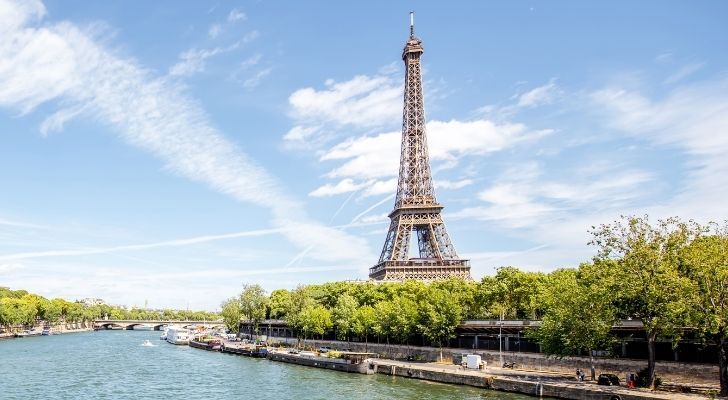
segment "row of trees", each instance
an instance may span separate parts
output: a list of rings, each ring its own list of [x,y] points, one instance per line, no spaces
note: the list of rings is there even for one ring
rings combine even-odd
[[[241,294],[224,302],[222,306],[223,317],[230,330],[237,331],[240,320],[251,320],[255,326],[265,318],[283,319],[303,338],[333,333],[342,340],[354,338],[366,341],[372,335],[406,344],[415,336],[420,336],[433,343],[441,345],[454,336],[455,328],[465,319],[525,319],[542,320],[541,328],[527,333],[540,342],[545,352],[557,355],[593,354],[594,350],[611,350],[613,346],[612,327],[626,319],[641,320],[645,326],[649,356],[645,384],[654,388],[655,342],[660,337],[671,337],[676,343],[684,332],[689,331],[720,349],[721,393],[728,394],[728,227],[714,224],[701,225],[672,218],[650,225],[648,218],[625,217],[614,223],[592,228],[592,243],[597,249],[597,254],[591,261],[574,268],[560,269],[547,274],[523,271],[513,267],[501,267],[494,276],[487,276],[478,282],[455,279],[438,281],[428,284],[411,280],[400,283],[338,282],[301,286],[293,290],[278,289],[267,295],[259,285],[245,285]]]
[[[33,326],[39,321],[46,321],[52,324],[60,322],[73,323],[87,321],[97,317],[98,308],[88,307],[80,303],[67,301],[59,298],[49,300],[41,296],[29,293],[24,290],[12,290],[0,287],[0,324],[10,330],[22,326]]]
[[[219,314],[201,311],[169,310],[151,310],[136,308],[127,309],[123,307],[100,303],[88,304],[81,302],[73,302],[58,298],[50,299],[22,290],[12,290],[8,288],[0,287],[0,324],[10,330],[25,326],[34,326],[42,321],[52,325],[59,324],[83,323],[101,318],[139,320],[216,320],[220,318]]]

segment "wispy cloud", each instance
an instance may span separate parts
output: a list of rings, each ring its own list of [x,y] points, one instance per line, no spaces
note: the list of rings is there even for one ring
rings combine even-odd
[[[4,66],[0,71],[0,105],[29,112],[42,103],[57,100],[66,107],[88,106],[86,112],[108,126],[128,143],[149,152],[164,161],[170,171],[243,201],[271,210],[273,226],[287,228],[282,232],[295,246],[313,246],[312,257],[328,261],[366,258],[369,254],[364,241],[336,229],[321,225],[307,217],[300,204],[285,193],[276,179],[212,126],[205,112],[185,91],[181,85],[164,78],[155,78],[132,59],[125,59],[106,49],[90,34],[69,23],[36,23],[43,15],[44,6],[38,2],[11,3],[1,9],[0,59],[4,60]]]
[[[19,228],[43,229],[48,229],[49,227],[45,225],[36,224],[22,221],[11,220],[0,218],[0,225]]]
[[[268,76],[272,71],[272,67],[268,67],[257,72],[251,77],[247,79],[243,82],[243,86],[248,89],[252,89],[258,86],[264,78]]]
[[[216,235],[208,235],[191,238],[163,241],[152,243],[129,245],[114,246],[99,248],[89,248],[85,247],[81,249],[55,250],[46,251],[28,252],[4,255],[0,255],[0,261],[16,260],[38,258],[65,256],[76,256],[111,253],[146,250],[163,247],[172,247],[187,246],[214,241],[225,240],[247,237],[256,237],[282,233],[288,228],[272,228],[266,229],[255,230]]]
[[[671,75],[664,80],[664,84],[674,84],[693,74],[703,68],[704,63],[691,63],[681,68]]]
[[[227,19],[227,21],[232,23],[243,20],[246,20],[247,18],[246,14],[241,11],[237,9],[232,9],[229,13]]]
[[[220,24],[216,23],[212,25],[211,25],[209,29],[208,30],[208,36],[213,39],[218,37],[222,31],[222,27]]]
[[[249,43],[255,40],[260,37],[260,32],[256,30],[254,30],[249,32],[243,36],[242,41],[244,43]]]
[[[173,76],[189,76],[204,71],[207,59],[217,55],[233,51],[239,47],[240,42],[238,42],[226,47],[216,47],[212,49],[190,49],[180,54],[179,57],[181,61],[170,68],[169,74]]]
[[[518,96],[517,107],[533,107],[552,103],[560,94],[560,90],[553,78],[549,83],[543,86],[537,87],[529,91]]]

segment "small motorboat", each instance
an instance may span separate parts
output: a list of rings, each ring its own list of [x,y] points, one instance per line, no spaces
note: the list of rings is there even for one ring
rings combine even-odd
[[[145,340],[142,344],[142,346],[147,347],[152,347],[156,345],[152,344],[150,340]]]

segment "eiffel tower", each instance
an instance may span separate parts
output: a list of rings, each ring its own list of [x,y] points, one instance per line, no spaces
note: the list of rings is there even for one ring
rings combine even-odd
[[[389,215],[391,222],[378,263],[370,269],[369,278],[376,280],[395,280],[414,279],[427,281],[452,277],[460,277],[470,280],[470,260],[459,259],[447,232],[441,215],[442,205],[438,203],[435,197],[430,168],[426,137],[426,125],[422,87],[420,58],[423,52],[422,41],[414,35],[413,13],[410,13],[410,36],[404,48],[402,55],[406,70],[405,81],[401,152],[398,186],[394,209]],[[419,258],[409,258],[410,238],[412,231],[416,232],[419,250]]]

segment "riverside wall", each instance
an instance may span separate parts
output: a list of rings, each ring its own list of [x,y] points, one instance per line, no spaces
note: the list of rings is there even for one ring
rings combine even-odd
[[[382,358],[395,359],[404,359],[410,356],[419,361],[435,362],[439,360],[440,352],[438,348],[415,346],[387,345],[388,344],[350,342],[323,340],[306,340],[306,344],[313,347],[322,346],[328,346],[336,350],[349,349],[362,352],[366,351],[376,353]],[[577,367],[581,368],[588,376],[591,363],[587,357],[550,357],[544,354],[536,353],[503,352],[503,360],[507,362],[514,362],[519,369],[574,374]],[[665,382],[680,383],[714,384],[719,381],[719,371],[717,365],[660,361],[656,362],[656,372]],[[623,380],[627,373],[634,373],[646,367],[646,360],[639,360],[612,358],[596,358],[594,363],[598,373],[612,373],[618,376]],[[500,366],[500,355],[499,351],[476,350],[453,348],[442,348],[443,361],[459,363],[462,354],[477,354],[491,366]],[[298,341],[294,338],[269,337],[274,342],[283,342],[292,345]]]

